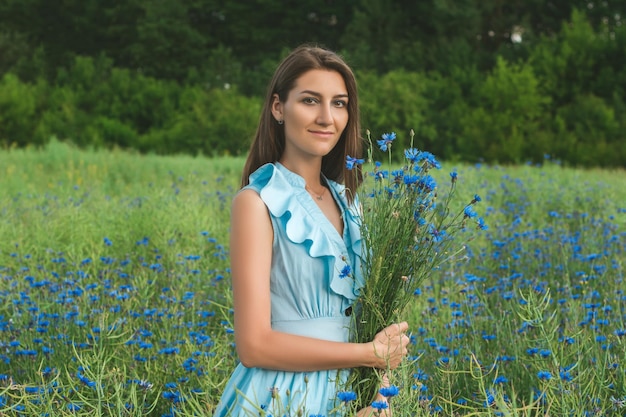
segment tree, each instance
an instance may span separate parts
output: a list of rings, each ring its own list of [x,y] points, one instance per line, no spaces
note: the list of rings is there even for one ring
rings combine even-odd
[[[539,134],[544,127],[544,116],[551,99],[540,91],[538,81],[531,66],[527,64],[511,64],[499,57],[493,70],[478,88],[477,92],[480,104],[470,109],[462,119],[463,131],[458,140],[458,149],[464,157],[473,160],[483,159],[490,162],[511,163],[523,162],[523,158],[538,151],[543,154],[537,147],[547,145],[536,142]]]

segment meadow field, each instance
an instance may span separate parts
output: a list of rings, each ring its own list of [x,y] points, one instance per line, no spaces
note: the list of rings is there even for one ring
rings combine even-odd
[[[143,155],[119,151],[88,151],[54,141],[43,150],[0,150],[0,415],[37,416],[209,416],[229,375],[237,362],[232,325],[228,247],[230,201],[238,186],[243,159]],[[391,401],[395,416],[626,416],[626,300],[624,274],[626,259],[626,171],[572,169],[548,160],[542,165],[495,166],[442,163],[441,182],[454,170],[458,171],[458,196],[470,198],[477,193],[482,199],[477,208],[489,228],[476,231],[462,258],[432,272],[416,295],[410,312],[411,356],[391,378],[400,391]]]

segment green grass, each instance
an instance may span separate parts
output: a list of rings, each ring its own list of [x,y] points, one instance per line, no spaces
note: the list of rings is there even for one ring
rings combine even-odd
[[[182,156],[164,157],[112,151],[82,151],[55,141],[44,150],[13,150],[0,152],[0,415],[208,415],[219,398],[220,392],[236,363],[228,269],[229,203],[238,186],[242,158],[207,159]],[[443,164],[440,181],[455,167],[459,174],[459,197],[470,199],[476,192],[484,199],[476,208],[490,226],[469,243],[465,257],[434,272],[415,299],[409,318],[412,332],[411,359],[392,377],[401,394],[392,400],[395,415],[494,415],[517,416],[560,415],[624,415],[626,398],[624,262],[626,258],[626,172],[618,170],[577,170],[557,165],[497,167]]]

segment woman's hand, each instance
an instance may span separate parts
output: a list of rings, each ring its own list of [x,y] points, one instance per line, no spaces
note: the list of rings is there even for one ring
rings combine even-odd
[[[405,333],[408,329],[408,322],[393,323],[378,333],[377,333],[372,342],[374,349],[374,353],[378,360],[374,367],[381,369],[394,369],[399,366],[403,358],[407,355],[408,351],[407,347],[410,340]]]

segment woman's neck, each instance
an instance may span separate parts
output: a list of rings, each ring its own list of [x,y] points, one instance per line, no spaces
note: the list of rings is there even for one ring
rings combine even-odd
[[[297,161],[297,162],[284,158],[278,161],[289,170],[301,176],[305,181],[306,185],[315,190],[319,190],[323,186],[321,172],[321,159],[313,161]]]

